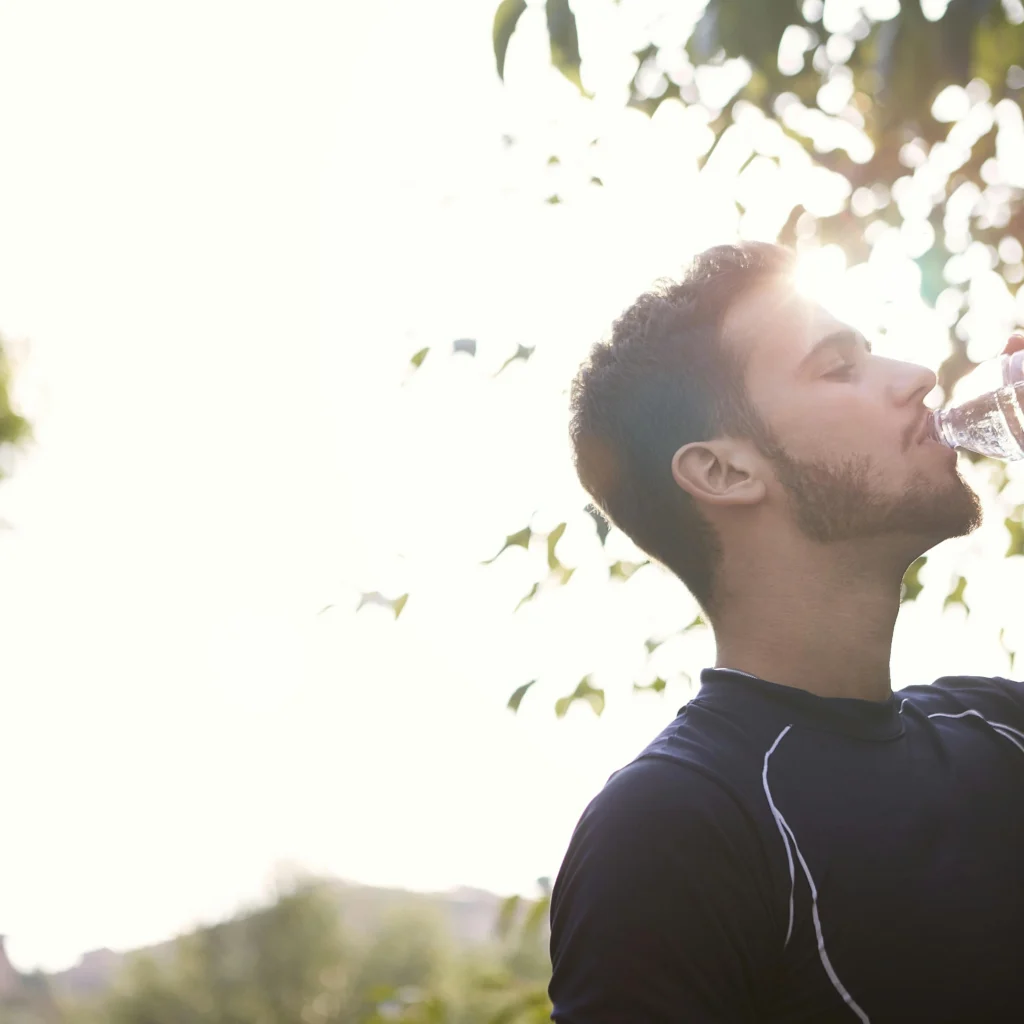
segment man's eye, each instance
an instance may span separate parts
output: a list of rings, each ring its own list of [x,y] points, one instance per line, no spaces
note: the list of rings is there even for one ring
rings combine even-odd
[[[846,363],[831,370],[823,375],[825,379],[832,380],[837,380],[841,381],[850,379],[856,368],[852,363]]]

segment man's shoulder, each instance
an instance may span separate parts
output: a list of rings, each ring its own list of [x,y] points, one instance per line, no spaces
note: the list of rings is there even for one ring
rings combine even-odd
[[[1001,677],[965,676],[944,676],[927,685],[913,685],[894,692],[903,712],[908,704],[929,717],[978,714],[987,719],[1004,722],[1018,728],[1024,725],[1024,683]]]
[[[771,723],[733,707],[725,707],[696,697],[681,708],[676,716],[631,762],[613,774],[587,810],[588,814],[638,815],[655,806],[665,813],[691,812],[687,820],[698,820],[705,809],[718,808],[723,817],[738,812],[752,820],[758,820],[763,756],[780,730]]]
[[[677,808],[729,802],[733,799],[728,781],[709,766],[692,760],[664,755],[648,748],[635,759],[612,774],[593,802],[603,808],[613,810],[618,808],[649,809]]]
[[[586,843],[602,842],[601,837],[613,837],[613,843],[672,844],[700,838],[709,827],[753,839],[757,831],[756,815],[751,813],[749,800],[726,774],[696,760],[668,756],[647,750],[612,775],[586,808],[577,826],[575,840]]]
[[[611,776],[577,824],[551,893],[552,1018],[559,1021],[672,1021],[682,1012],[694,1020],[707,999],[715,1004],[701,1020],[753,1019],[735,1008],[749,999],[742,986],[761,973],[772,972],[786,932],[778,905],[776,880],[754,824],[719,781],[698,766],[676,759],[643,754]],[[714,971],[728,976],[715,980]]]
[[[568,894],[589,886],[603,892],[623,878],[633,878],[635,886],[660,885],[682,871],[711,870],[707,860],[719,860],[729,852],[742,851],[747,870],[770,877],[757,821],[727,783],[696,767],[662,757],[642,755],[612,775],[584,811],[575,828],[553,891],[553,908],[563,905]]]
[[[680,765],[717,780],[729,780],[738,774],[746,776],[762,759],[765,750],[778,734],[778,723],[758,715],[741,703],[707,700],[701,694],[682,707],[674,720],[648,744],[641,754],[640,758],[658,758]]]

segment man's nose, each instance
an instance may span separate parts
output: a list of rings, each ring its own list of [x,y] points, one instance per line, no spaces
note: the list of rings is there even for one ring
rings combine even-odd
[[[936,374],[928,368],[917,364],[898,362],[894,368],[894,375],[891,385],[891,391],[893,399],[898,405],[910,404],[923,401],[927,394],[935,388],[937,384]]]

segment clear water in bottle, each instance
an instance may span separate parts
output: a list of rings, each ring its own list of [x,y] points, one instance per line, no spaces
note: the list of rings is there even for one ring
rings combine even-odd
[[[950,447],[967,449],[985,455],[1005,460],[1024,460],[1024,383],[1011,386],[1004,386],[935,416],[938,438]]]
[[[985,455],[1009,461],[1024,459],[1024,351],[1010,356],[1004,356],[997,362],[1003,385],[953,407],[934,414],[934,431],[937,439],[952,448],[963,448]]]

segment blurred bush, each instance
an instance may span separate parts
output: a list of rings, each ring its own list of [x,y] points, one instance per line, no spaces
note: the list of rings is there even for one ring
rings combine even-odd
[[[303,879],[282,888],[273,903],[181,937],[169,945],[127,956],[111,987],[90,996],[64,994],[42,974],[23,979],[20,989],[0,998],[0,1024],[386,1024],[534,1024],[549,1020],[547,929],[548,893],[545,879],[540,900],[511,898],[501,903],[491,936],[485,942],[457,942],[439,909],[411,895],[405,904],[392,905],[370,931],[356,936],[346,929],[345,891],[326,879]]]

